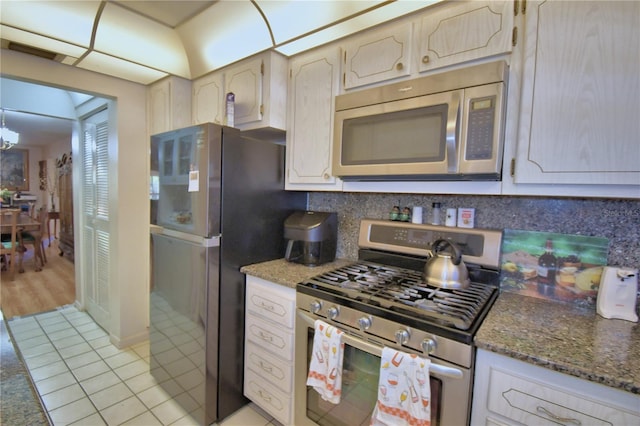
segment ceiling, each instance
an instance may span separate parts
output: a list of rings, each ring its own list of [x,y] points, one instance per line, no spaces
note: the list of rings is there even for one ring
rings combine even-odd
[[[73,66],[110,75],[146,85],[172,74],[192,80],[219,68],[265,50],[273,49],[287,56],[318,46],[426,7],[441,0],[195,0],[191,1],[95,0],[53,0],[43,1],[1,0],[0,5],[0,37],[3,48],[19,50]]]
[[[27,112],[4,110],[6,127],[11,130],[20,134],[19,143],[16,148],[27,145],[31,147],[41,147],[49,144],[55,141],[59,141],[65,139],[70,141],[72,130],[73,120],[35,114]]]

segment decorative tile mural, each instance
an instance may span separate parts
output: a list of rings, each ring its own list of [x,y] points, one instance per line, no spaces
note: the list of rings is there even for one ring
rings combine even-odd
[[[576,304],[595,305],[596,298],[603,268],[607,263],[609,242],[607,238],[544,232],[504,229],[501,263],[501,290],[519,293],[524,295]]]

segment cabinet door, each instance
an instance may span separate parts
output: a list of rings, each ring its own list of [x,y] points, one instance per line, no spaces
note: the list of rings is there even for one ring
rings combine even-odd
[[[413,26],[411,22],[401,24],[382,31],[378,30],[365,36],[354,39],[345,46],[345,54],[344,85],[345,89],[352,88],[408,75],[410,74],[410,63],[412,32]]]
[[[332,142],[334,117],[334,97],[338,94],[340,74],[340,48],[330,47],[295,57],[291,61],[289,88],[287,143],[287,170],[286,189],[315,190],[339,190],[342,185],[341,180],[331,175]]]
[[[497,425],[524,424],[549,425],[566,424],[599,425],[610,424],[621,425],[640,424],[640,397],[632,393],[575,377],[498,354],[484,350],[477,350],[471,421],[472,425]]]
[[[510,52],[512,48],[512,40],[514,16],[514,2],[508,1],[471,1],[469,2],[455,2],[442,4],[422,18],[420,36],[420,71],[426,71],[445,66],[481,58]]]
[[[527,2],[525,50],[522,83],[522,95],[514,178],[514,183],[636,185],[628,187],[630,196],[640,197],[640,145],[637,140],[640,133],[640,30],[640,1],[595,2],[545,1],[535,3]]]
[[[149,133],[150,135],[161,133],[170,130],[170,112],[170,96],[171,98],[169,80],[165,79],[149,87],[148,92],[148,97]]]
[[[149,86],[147,95],[148,115],[148,129],[150,135],[156,134],[187,126],[191,123],[191,82],[182,78],[174,77],[169,77]]]
[[[201,78],[193,82],[193,97],[192,102],[193,120],[193,124],[200,124],[210,122],[221,124],[225,124],[224,120],[225,116],[224,104],[225,94],[223,84],[223,75],[220,71]]]
[[[262,107],[263,61],[261,57],[257,57],[250,60],[244,61],[227,69],[224,74],[225,82],[225,93],[233,92],[235,96],[234,120],[235,126],[256,121],[262,120]]]

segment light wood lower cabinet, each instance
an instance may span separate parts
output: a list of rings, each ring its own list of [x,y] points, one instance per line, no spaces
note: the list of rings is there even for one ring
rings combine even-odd
[[[284,425],[292,424],[293,420],[294,327],[295,321],[295,290],[249,275],[246,278],[245,335],[245,364],[244,395],[267,412]]]
[[[640,396],[557,372],[484,350],[478,350],[476,366],[471,425],[555,425],[559,424],[588,425],[623,425],[640,424]]]

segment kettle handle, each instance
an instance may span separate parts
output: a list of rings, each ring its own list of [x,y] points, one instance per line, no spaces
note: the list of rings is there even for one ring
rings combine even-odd
[[[460,248],[455,244],[448,240],[444,239],[437,239],[432,245],[432,250],[434,255],[443,249],[448,245],[453,251],[452,256],[453,254],[452,263],[455,265],[459,265],[461,261],[462,252]]]

